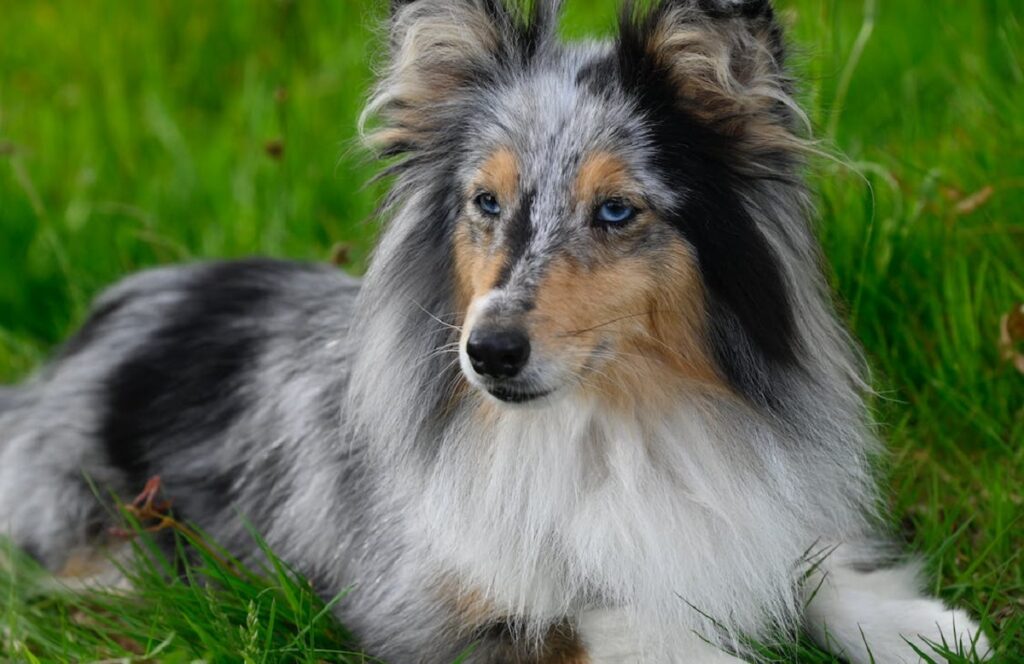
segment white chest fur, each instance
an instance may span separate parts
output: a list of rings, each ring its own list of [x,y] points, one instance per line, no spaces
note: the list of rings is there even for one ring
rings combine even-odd
[[[424,484],[418,519],[435,560],[458,574],[462,581],[510,613],[542,620],[598,606],[625,607],[638,623],[660,634],[697,629],[717,640],[715,624],[751,634],[772,620],[786,620],[795,610],[795,582],[802,553],[820,536],[810,494],[818,484],[800,481],[804,467],[792,464],[777,440],[737,440],[735,427],[716,427],[709,411],[690,404],[656,417],[624,417],[601,413],[590,403],[564,402],[544,409],[504,411],[488,427],[466,426],[452,430],[442,448],[441,459]]]

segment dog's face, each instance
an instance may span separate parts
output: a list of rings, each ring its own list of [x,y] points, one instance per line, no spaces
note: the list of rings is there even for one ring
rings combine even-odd
[[[768,177],[786,177],[793,169],[792,115],[781,71],[781,41],[767,1],[666,0],[643,14],[627,8],[615,43],[564,46],[554,37],[555,6],[536,1],[532,17],[522,17],[496,0],[418,0],[399,7],[393,21],[394,64],[375,109],[389,122],[375,137],[386,154],[411,153],[422,178],[433,165],[437,177],[450,179],[446,222],[456,307],[461,316],[460,365],[468,382],[504,403],[545,403],[552,397],[583,389],[627,406],[667,393],[682,381],[745,392],[766,375],[769,363],[790,362],[793,354],[793,316],[775,251],[747,205],[745,191]]]
[[[655,153],[646,147],[645,127],[625,102],[574,82],[580,71],[556,70],[539,74],[495,92],[492,107],[478,118],[468,140],[465,167],[459,174],[461,205],[454,234],[455,266],[459,307],[465,311],[460,342],[461,367],[469,382],[505,402],[526,402],[576,389],[597,390],[608,396],[621,393],[627,381],[661,367],[710,381],[714,378],[703,337],[704,297],[693,250],[667,220],[675,199],[657,173]]]

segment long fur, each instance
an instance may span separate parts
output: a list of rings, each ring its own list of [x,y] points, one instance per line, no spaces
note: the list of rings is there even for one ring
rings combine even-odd
[[[563,44],[556,38],[558,3],[536,0],[528,13],[494,0],[419,0],[392,3],[390,59],[363,117],[368,141],[386,159],[393,186],[381,210],[387,225],[362,283],[324,267],[256,260],[161,269],[129,278],[99,299],[91,319],[46,368],[15,394],[0,393],[0,529],[56,571],[73,550],[95,541],[106,523],[83,476],[126,497],[158,474],[177,511],[247,559],[260,559],[237,514],[252,521],[276,552],[306,574],[327,595],[354,586],[336,611],[371,653],[392,662],[446,662],[477,641],[472,662],[726,661],[743,654],[745,639],[799,629],[809,600],[811,632],[853,661],[912,661],[906,641],[952,615],[937,601],[919,598],[909,629],[875,623],[881,649],[867,655],[857,637],[869,600],[844,602],[868,569],[886,569],[905,586],[900,597],[918,597],[911,568],[889,567],[871,465],[879,449],[863,402],[866,383],[859,353],[834,312],[808,221],[813,212],[802,178],[801,114],[784,68],[782,35],[767,1],[665,0],[645,9],[627,6],[616,43]],[[703,310],[698,348],[714,366],[714,377],[661,387],[672,399],[634,397],[627,408],[610,408],[600,392],[567,388],[556,401],[530,408],[499,405],[468,377],[464,334],[497,307],[503,316],[525,316],[559,256],[580,245],[561,220],[572,217],[564,197],[580,161],[595,147],[619,154],[659,218],[658,232],[701,277],[690,299]],[[466,311],[455,247],[465,220],[467,182],[497,144],[514,147],[519,181],[535,186],[520,207],[518,236],[505,245],[504,277]],[[608,359],[627,380],[650,384],[644,365]],[[957,613],[962,632],[985,648],[978,628]],[[630,255],[663,255],[659,247],[637,240]]]

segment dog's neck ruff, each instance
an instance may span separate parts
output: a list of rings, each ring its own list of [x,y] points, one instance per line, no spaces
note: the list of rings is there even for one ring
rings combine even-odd
[[[768,624],[790,624],[798,609],[795,588],[802,570],[801,559],[816,539],[861,531],[863,510],[822,489],[829,481],[803,451],[769,427],[745,422],[723,404],[682,398],[673,412],[612,414],[593,401],[570,398],[540,408],[514,409],[482,403],[472,393],[450,418],[431,464],[404,463],[395,479],[408,489],[407,499],[417,506],[410,525],[426,548],[427,572],[456,578],[466,592],[486,599],[498,615],[514,616],[539,635],[550,621],[597,604],[630,607],[637,629],[665,634],[684,625],[716,640],[759,633]]]

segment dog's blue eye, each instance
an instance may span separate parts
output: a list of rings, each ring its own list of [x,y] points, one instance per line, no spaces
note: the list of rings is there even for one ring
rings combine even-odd
[[[482,193],[474,200],[477,206],[486,216],[498,216],[501,212],[501,206],[495,196],[489,193]]]
[[[599,223],[614,226],[624,225],[633,219],[637,213],[636,209],[623,201],[614,199],[605,202],[600,205],[595,214],[596,219]]]

